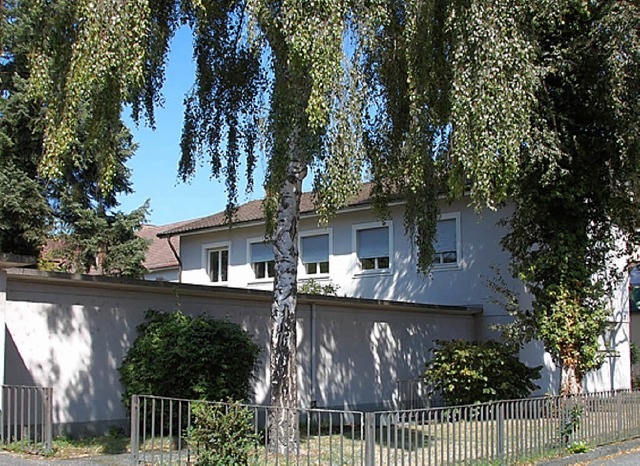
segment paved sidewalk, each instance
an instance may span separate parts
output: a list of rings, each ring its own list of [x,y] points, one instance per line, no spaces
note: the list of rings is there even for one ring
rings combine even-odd
[[[636,466],[640,465],[640,438],[634,439],[600,447],[585,453],[571,455],[561,458],[536,463],[537,466],[568,466],[572,465],[589,466],[607,466],[611,465],[622,466]]]
[[[630,440],[597,448],[590,452],[572,455],[552,460],[547,460],[536,463],[536,466],[607,466],[611,465],[620,466],[640,466],[640,438]],[[93,457],[64,460],[56,459],[45,459],[40,457],[19,455],[0,450],[0,466],[122,466],[130,465],[130,457],[129,453],[114,455],[104,455]]]
[[[59,459],[48,459],[36,456],[19,455],[7,452],[0,451],[0,466],[89,466],[93,465],[100,466],[117,466],[130,464],[130,454],[106,455],[102,455],[94,457],[63,460]]]

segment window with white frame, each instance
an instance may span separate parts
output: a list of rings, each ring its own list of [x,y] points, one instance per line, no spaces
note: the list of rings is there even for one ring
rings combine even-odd
[[[434,257],[433,264],[435,268],[456,267],[459,265],[460,257],[459,225],[460,219],[459,214],[456,213],[452,214],[442,214],[437,224],[436,235],[434,241]]]
[[[361,271],[384,271],[390,269],[391,265],[390,255],[391,233],[391,226],[389,223],[383,224],[379,224],[354,225],[355,237],[355,248]]]
[[[300,254],[305,274],[310,275],[329,274],[329,256],[330,236],[327,232],[322,234],[309,234],[301,235],[300,246],[301,249]]]
[[[208,263],[208,273],[210,281],[214,283],[227,282],[228,280],[229,252],[228,247],[221,247],[219,248],[213,248],[207,249]]]
[[[270,243],[262,242],[250,242],[249,247],[250,259],[255,278],[258,279],[273,278],[275,275],[275,261],[272,246]]]

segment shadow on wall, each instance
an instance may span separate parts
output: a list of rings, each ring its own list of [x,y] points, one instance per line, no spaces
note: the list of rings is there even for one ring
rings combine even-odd
[[[104,432],[114,424],[126,426],[126,415],[120,399],[121,389],[117,368],[135,336],[135,326],[142,321],[143,312],[132,309],[125,311],[122,301],[131,301],[131,296],[88,288],[65,287],[65,285],[39,287],[30,283],[15,282],[8,301],[7,316],[6,383],[53,386],[54,423],[60,431],[81,435],[85,433]]]
[[[507,269],[509,257],[500,244],[501,239],[506,230],[500,223],[507,214],[485,211],[480,217],[460,202],[444,211],[461,211],[459,267],[434,268],[426,274],[422,274],[418,271],[417,262],[418,250],[413,241],[405,235],[401,227],[394,229],[394,242],[395,248],[392,265],[392,273],[354,275],[351,288],[342,290],[352,296],[444,305],[484,305],[491,303],[492,299],[487,288],[487,282],[493,275],[492,265],[498,265],[503,271]],[[515,280],[508,276],[507,281],[515,286]],[[398,219],[394,219],[394,224],[403,224]]]
[[[474,317],[458,317],[452,318],[415,313],[379,310],[372,312],[365,311],[347,312],[332,309],[323,311],[318,320],[317,364],[317,406],[335,408],[382,409],[391,408],[398,399],[397,381],[419,377],[424,370],[424,363],[429,359],[434,337],[469,338]]]
[[[18,349],[11,333],[8,328],[5,328],[5,368],[7,369],[5,375],[5,385],[14,385],[35,386],[36,384],[32,375],[25,363]]]
[[[65,369],[75,367],[77,371],[65,373],[66,385],[63,395],[68,413],[60,413],[60,417],[68,417],[64,414],[83,413],[85,419],[95,422],[95,426],[88,424],[87,429],[101,430],[108,426],[102,425],[105,420],[127,419],[120,399],[121,387],[117,370],[123,358],[135,337],[134,330],[141,318],[131,323],[125,312],[117,307],[117,303],[105,301],[99,306],[74,306],[63,307],[53,306],[47,314],[49,330],[52,338],[58,339],[61,345],[68,341],[66,354],[60,362],[65,364]],[[68,358],[75,360],[75,364],[66,365]]]

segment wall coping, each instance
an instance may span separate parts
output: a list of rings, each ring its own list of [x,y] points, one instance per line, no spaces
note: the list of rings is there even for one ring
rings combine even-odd
[[[7,268],[6,273],[8,281],[21,281],[77,287],[90,287],[100,289],[115,289],[131,291],[142,291],[173,295],[178,294],[186,296],[202,296],[255,301],[271,302],[272,296],[272,291],[251,289],[179,283],[164,281],[154,281],[139,279],[41,271],[33,269],[17,268]],[[441,315],[474,316],[484,313],[482,305],[445,305],[362,298],[342,297],[306,294],[300,293],[298,297],[298,304],[308,305],[312,304],[363,310],[379,310],[403,312],[412,312]]]

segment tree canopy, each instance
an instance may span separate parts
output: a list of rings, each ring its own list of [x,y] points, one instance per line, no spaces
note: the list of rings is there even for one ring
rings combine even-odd
[[[85,273],[92,267],[106,274],[141,276],[146,243],[133,235],[146,216],[146,206],[130,214],[113,211],[118,206],[117,195],[131,192],[127,162],[135,149],[130,132],[118,117],[110,127],[94,128],[88,115],[88,100],[82,99],[78,102],[74,133],[68,149],[62,156],[61,170],[54,176],[44,178],[40,172],[49,115],[48,102],[32,92],[32,68],[28,60],[34,48],[35,27],[57,27],[63,19],[54,14],[41,19],[30,2],[3,2],[1,29],[3,39],[0,69],[2,97],[0,103],[0,165],[2,172],[0,183],[0,249],[9,252],[38,255],[47,237],[56,240],[56,247],[48,250],[47,257],[41,262],[45,267]],[[107,155],[112,159],[112,174],[108,189],[103,187],[103,161]],[[118,266],[96,267],[98,255],[100,264],[118,264]],[[115,146],[103,145],[102,140],[114,140]],[[65,9],[65,2],[58,2],[57,9]],[[123,248],[128,250],[126,254],[117,253]],[[125,224],[130,231],[122,231]]]
[[[531,328],[555,360],[565,370],[562,391],[576,392],[585,373],[602,365],[602,344],[611,316],[611,301],[626,272],[624,257],[636,254],[640,216],[638,205],[640,162],[640,139],[637,129],[640,125],[640,11],[637,2],[593,2],[569,4],[558,16],[540,20],[533,29],[538,47],[538,60],[541,70],[540,85],[536,89],[536,106],[530,117],[531,139],[522,143],[518,176],[514,197],[517,209],[508,223],[509,232],[503,243],[513,257],[512,266],[516,276],[526,282],[534,298],[533,307],[520,315],[515,325]]]
[[[535,300],[536,330],[560,365],[576,368],[576,362],[553,350],[564,343],[544,337],[543,320],[558,315],[553,309],[575,309],[575,317],[562,326],[580,328],[594,303],[603,304],[600,277],[607,275],[601,239],[612,245],[612,232],[633,245],[636,222],[638,134],[638,3],[634,1],[538,0],[371,0],[366,2],[327,0],[301,3],[284,0],[175,0],[38,1],[24,1],[33,12],[34,47],[30,51],[30,93],[47,104],[41,174],[58,177],[68,164],[82,164],[83,154],[67,155],[74,146],[78,122],[88,126],[90,135],[102,134],[116,125],[125,102],[153,124],[153,107],[159,103],[169,40],[182,23],[191,26],[195,36],[196,84],[187,98],[179,174],[188,179],[202,157],[210,163],[213,175],[225,177],[231,207],[237,196],[237,178],[243,168],[250,181],[258,155],[267,158],[265,211],[270,222],[276,265],[272,314],[272,401],[277,404],[295,404],[295,332],[297,229],[301,183],[311,169],[314,175],[317,208],[324,220],[346,203],[366,171],[373,182],[378,205],[382,210],[390,195],[405,194],[405,227],[418,244],[420,269],[430,268],[437,217],[437,196],[469,194],[475,207],[496,208],[511,200],[517,207],[505,245],[513,254],[513,271],[533,288]],[[116,139],[114,135],[99,153],[98,189],[108,193],[117,172]],[[592,345],[579,337],[572,346],[590,355]],[[574,231],[563,230],[564,215],[575,218]],[[577,289],[593,283],[597,294],[588,296]],[[597,318],[592,332],[603,330]]]

